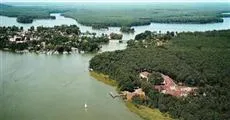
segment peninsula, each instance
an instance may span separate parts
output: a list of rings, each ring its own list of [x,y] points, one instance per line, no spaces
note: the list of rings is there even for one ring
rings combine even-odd
[[[76,25],[69,25],[71,26],[64,25],[60,25],[62,26],[47,27],[39,26],[36,28],[32,26],[27,30],[23,30],[23,27],[18,27],[14,26],[10,27],[0,27],[0,49],[5,50],[17,52],[29,52],[29,51],[33,52],[51,54],[60,54],[64,53],[65,54],[69,54],[75,52],[96,52],[100,50],[101,44],[104,44],[109,42],[109,36],[105,34],[103,34],[100,36],[96,36],[96,34],[87,32],[86,33],[82,33]]]
[[[157,32],[146,31],[143,33],[136,35],[135,40],[128,41],[127,49],[110,52],[105,52],[94,57],[90,61],[90,68],[95,72],[109,76],[108,79],[116,80],[119,90],[124,92],[127,96],[126,99],[137,105],[143,105],[154,109],[158,109],[164,113],[169,113],[172,118],[179,119],[193,120],[204,119],[227,119],[230,117],[228,113],[229,111],[228,107],[229,103],[228,99],[230,95],[226,92],[230,90],[229,80],[230,52],[229,50],[230,46],[230,30],[221,30],[219,31],[195,32],[184,32],[180,33],[168,32],[164,34]],[[141,116],[146,116],[145,113],[135,112]],[[138,94],[139,89],[136,88],[140,88],[144,91]],[[140,97],[145,94],[147,98]]]

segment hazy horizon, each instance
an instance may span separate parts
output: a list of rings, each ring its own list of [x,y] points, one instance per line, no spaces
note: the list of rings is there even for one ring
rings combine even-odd
[[[0,3],[15,2],[64,2],[62,3],[69,2],[79,2],[83,3],[86,2],[90,2],[95,3],[93,2],[107,3],[114,2],[118,3],[122,3],[127,2],[127,3],[146,2],[230,2],[230,0],[160,0],[162,1],[154,0],[134,0],[136,1],[132,0],[65,0],[67,1],[61,0],[1,0]]]

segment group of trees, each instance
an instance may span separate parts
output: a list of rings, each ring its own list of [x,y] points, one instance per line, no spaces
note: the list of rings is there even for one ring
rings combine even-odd
[[[180,16],[174,17],[176,16],[170,17],[172,16],[166,17],[153,18],[151,21],[153,22],[160,23],[196,23],[200,24],[211,23],[223,22],[223,19],[221,17],[213,16],[204,16],[206,15],[200,16],[193,15],[189,16]]]
[[[161,40],[163,41],[172,39],[175,35],[176,37],[177,32],[171,32],[167,31],[166,34],[161,34],[161,31],[158,32],[160,33],[154,32],[152,32],[147,30],[147,31],[144,32],[136,35],[135,38],[135,40],[139,40],[137,41],[142,42],[142,40],[150,42],[150,43],[155,40]],[[128,43],[132,43],[132,41],[128,41]],[[131,44],[128,44],[129,47]]]
[[[66,26],[68,25],[63,25],[61,26],[48,27],[38,26],[36,29],[34,26],[30,27],[27,32],[22,34],[22,32],[23,28],[14,26],[12,27],[0,27],[0,36],[1,40],[0,45],[0,49],[8,48],[9,49],[13,51],[21,50],[40,51],[58,51],[59,53],[63,53],[64,51],[69,52],[71,52],[71,48],[78,48],[79,51],[90,52],[95,52],[101,49],[101,44],[107,43],[109,42],[109,38],[108,36],[104,34],[96,37],[95,35],[91,36],[92,35],[88,36],[86,35],[81,33],[80,28],[75,25]],[[14,39],[15,35],[20,38],[20,42],[16,41],[11,41],[8,39]]]
[[[63,51],[62,50],[62,47],[64,51],[68,51],[72,50],[69,48],[73,47],[78,48],[79,51],[91,52],[95,52],[99,50],[100,50],[100,45],[109,42],[109,40],[108,36],[104,34],[100,36],[96,37],[95,35],[92,37],[82,35],[80,30],[76,25],[72,25],[68,26],[63,25],[61,26],[54,26],[53,28],[49,28],[43,27],[39,28],[38,30],[42,28],[47,31],[46,29],[51,30],[49,29],[53,29],[54,31],[47,35],[45,35],[47,39],[47,37],[52,39],[45,42],[52,45],[59,46],[54,48],[61,48],[59,51]],[[56,35],[55,31],[60,31],[63,35],[57,34]],[[42,31],[44,32],[42,33],[48,33],[46,32]],[[70,35],[71,37],[68,36]],[[52,35],[53,37],[51,37]]]
[[[123,35],[122,34],[112,33],[110,35],[111,40],[112,39],[118,39],[118,40],[122,39]]]
[[[228,101],[230,97],[230,84],[229,80],[230,76],[229,72],[230,70],[230,54],[229,50],[230,46],[230,30],[221,30],[219,31],[195,32],[180,33],[176,36],[168,39],[164,47],[157,47],[154,41],[160,37],[169,35],[173,36],[170,31],[166,34],[156,34],[156,32],[147,32],[137,35],[136,40],[128,41],[128,47],[126,50],[122,50],[111,52],[107,52],[97,55],[90,60],[90,65],[89,67],[96,71],[109,75],[113,79],[117,80],[119,89],[132,91],[137,87],[142,87],[148,97],[147,100],[142,100],[136,99],[133,101],[153,108],[158,108],[160,111],[169,113],[174,118],[190,120],[206,119],[219,120],[230,119],[230,105]],[[181,82],[188,86],[194,86],[198,87],[195,96],[192,95],[185,98],[177,98],[172,96],[159,93],[153,89],[153,85],[161,82],[161,80],[158,73],[162,73],[168,75],[177,82]],[[151,72],[156,71],[150,77],[148,82],[144,81],[139,78],[139,74],[143,69]],[[143,46],[144,42],[148,44],[148,48]]]
[[[23,27],[11,26],[13,27],[7,27],[3,26],[5,27],[0,27],[0,49],[2,49],[8,46],[9,46],[9,40],[8,35],[15,35],[16,32],[21,32],[23,29]]]
[[[108,29],[108,26],[103,24],[92,24],[92,28],[95,29]]]
[[[22,16],[17,16],[17,17],[16,21],[20,23],[32,23],[34,19],[38,18],[36,17],[24,15]],[[57,18],[54,16],[51,16],[46,18],[55,19]]]
[[[129,27],[125,26],[122,26],[120,29],[121,32],[126,33],[134,33],[135,32],[134,28]]]
[[[108,43],[109,41],[109,40],[108,36],[103,34],[102,36],[98,37],[92,37],[94,38],[88,37],[81,37],[81,41],[78,41],[78,43],[79,43],[77,48],[80,50],[84,51],[88,52],[87,51],[91,52],[95,52],[99,50],[100,50],[101,46],[101,44]]]
[[[18,16],[16,20],[18,21],[16,22],[23,23],[32,23],[33,22],[33,18],[32,18],[29,16]]]

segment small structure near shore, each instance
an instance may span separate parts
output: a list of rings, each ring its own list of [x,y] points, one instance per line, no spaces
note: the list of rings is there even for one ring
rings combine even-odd
[[[137,96],[144,99],[145,97],[145,92],[141,89],[143,88],[138,88],[137,90],[136,88],[134,92],[124,91],[122,92],[122,96],[128,101],[132,101],[132,98],[135,96]]]
[[[143,88],[138,88],[137,90],[136,88],[134,92],[124,91],[122,91],[121,94],[118,94],[116,95],[111,92],[109,94],[113,99],[118,97],[122,97],[124,99],[128,101],[132,101],[132,98],[136,96],[141,97],[139,98],[145,99],[145,92],[141,89]]]
[[[118,97],[122,96],[118,94],[116,95],[111,92],[109,94],[113,99],[117,97]]]

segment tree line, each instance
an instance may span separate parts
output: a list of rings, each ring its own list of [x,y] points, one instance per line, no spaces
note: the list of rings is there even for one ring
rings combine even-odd
[[[170,31],[166,34],[159,34],[161,33],[147,31],[136,36],[135,40],[128,41],[128,48],[124,50],[120,50],[112,52],[107,52],[99,54],[90,60],[90,65],[89,67],[98,72],[109,75],[112,79],[117,80],[119,90],[123,91],[124,90],[132,91],[138,87],[142,87],[148,97],[147,100],[143,100],[137,97],[132,101],[136,104],[141,104],[153,108],[157,108],[162,112],[168,112],[172,117],[177,119],[194,120],[202,119],[203,120],[226,120],[230,118],[230,105],[228,101],[230,97],[230,84],[229,80],[230,76],[229,72],[230,70],[230,50],[229,52],[230,44],[230,30],[221,30],[219,31],[195,32],[184,32],[173,35]],[[154,73],[149,82],[144,81],[139,78],[139,74],[141,71],[145,71],[161,73],[168,75],[178,83],[181,82],[188,86],[194,86],[199,87],[195,95],[190,95],[184,98],[178,98],[160,93],[153,89],[153,85],[160,81],[159,77]],[[163,41],[163,46],[157,46],[158,41]]]

